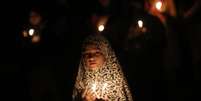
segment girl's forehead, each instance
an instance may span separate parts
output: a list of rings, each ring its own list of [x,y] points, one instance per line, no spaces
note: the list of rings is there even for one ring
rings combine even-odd
[[[85,47],[85,51],[100,51],[100,48],[96,45],[88,45]]]

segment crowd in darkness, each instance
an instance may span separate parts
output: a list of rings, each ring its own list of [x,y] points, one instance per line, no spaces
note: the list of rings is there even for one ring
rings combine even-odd
[[[32,0],[30,1],[18,1],[19,7],[7,11],[10,12],[17,12],[15,13],[10,13],[9,21],[9,28],[13,28],[6,33],[14,33],[15,37],[15,48],[9,48],[9,51],[2,49],[5,54],[1,55],[3,59],[0,71],[3,78],[3,88],[2,92],[10,97],[5,97],[7,100],[11,99],[31,101],[70,101],[72,96],[72,92],[79,63],[81,54],[81,46],[84,39],[91,34],[102,34],[108,39],[118,58],[125,74],[128,80],[133,96],[136,101],[191,101],[195,98],[199,98],[199,93],[194,93],[200,91],[199,82],[201,79],[200,75],[201,57],[201,48],[200,35],[201,29],[200,14],[201,1],[184,2],[179,0],[175,0],[177,17],[166,14],[164,14],[166,21],[165,23],[158,17],[150,13],[144,8],[145,0],[60,0]],[[41,38],[39,43],[33,43],[23,37],[22,33],[24,26],[27,26],[29,22],[30,13],[34,8],[42,17],[45,25],[40,33]],[[106,17],[107,20],[104,31],[99,33],[97,30],[97,24],[98,20]],[[140,34],[136,30],[137,22],[139,19],[143,21],[146,28],[146,31]],[[186,12],[190,11],[192,6],[198,6],[195,11],[191,11],[192,15]],[[2,40],[7,42],[3,47],[10,45],[7,40],[2,38]],[[106,1],[109,1],[108,5]]]

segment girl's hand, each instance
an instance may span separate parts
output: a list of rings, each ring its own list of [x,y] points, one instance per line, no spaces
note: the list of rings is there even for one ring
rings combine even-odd
[[[83,94],[82,95],[82,99],[83,97],[84,101],[96,101],[96,98],[94,93],[90,90],[84,90]]]

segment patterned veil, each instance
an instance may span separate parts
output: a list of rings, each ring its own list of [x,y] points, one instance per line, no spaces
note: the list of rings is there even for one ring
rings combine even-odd
[[[82,48],[84,49],[86,46],[91,44],[96,45],[97,48],[100,49],[101,53],[103,54],[105,58],[105,62],[98,70],[92,71],[88,70],[85,65],[83,56],[81,56],[78,72],[75,83],[72,98],[73,96],[73,101],[78,101],[76,100],[80,99],[81,95],[85,88],[86,89],[93,89],[94,93],[95,91],[95,96],[102,98],[105,96],[107,96],[108,100],[111,101],[133,101],[131,93],[128,86],[126,78],[125,78],[121,67],[116,57],[114,52],[111,47],[107,39],[100,35],[92,35],[88,37],[87,37],[84,42]]]

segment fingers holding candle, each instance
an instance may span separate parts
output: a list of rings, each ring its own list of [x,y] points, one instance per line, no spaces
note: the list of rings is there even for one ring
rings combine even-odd
[[[91,89],[85,89],[82,95],[82,97],[84,100],[85,101],[95,101],[96,97],[96,96],[93,90]]]

